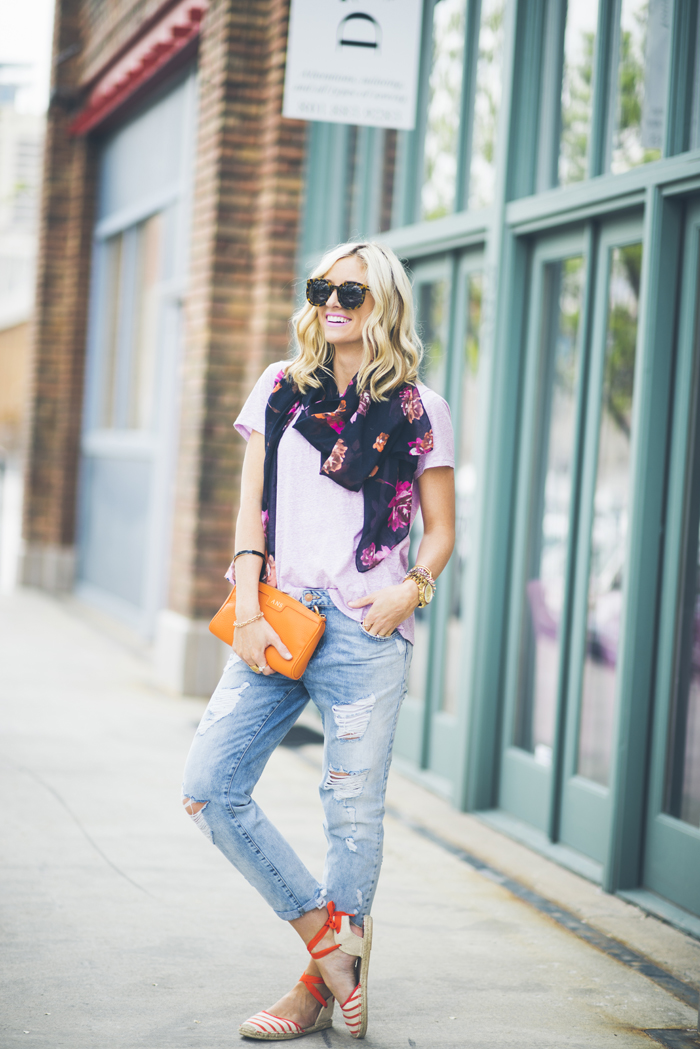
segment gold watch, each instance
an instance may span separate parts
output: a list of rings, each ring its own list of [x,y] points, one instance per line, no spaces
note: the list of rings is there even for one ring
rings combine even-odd
[[[419,598],[419,608],[425,608],[432,600],[436,591],[436,585],[430,570],[423,566],[416,565],[405,575],[404,580],[409,579],[413,580],[417,586]]]

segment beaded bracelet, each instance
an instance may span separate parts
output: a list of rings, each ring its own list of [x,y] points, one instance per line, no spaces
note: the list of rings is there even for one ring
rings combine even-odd
[[[244,627],[264,618],[264,613],[260,612],[260,613],[247,620],[242,622],[234,621],[234,628],[239,628]]]

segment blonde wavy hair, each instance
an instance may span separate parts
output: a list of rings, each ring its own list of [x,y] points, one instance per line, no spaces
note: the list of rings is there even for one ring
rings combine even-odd
[[[423,349],[415,327],[412,288],[401,262],[392,250],[375,242],[344,243],[328,251],[310,274],[311,279],[325,277],[336,262],[343,258],[357,256],[367,269],[365,281],[374,299],[374,306],[363,330],[364,356],[358,373],[357,388],[361,392],[368,388],[372,401],[381,401],[404,384],[416,384]],[[306,302],[291,318],[298,350],[295,357],[286,367],[286,373],[303,393],[310,387],[321,387],[320,373],[332,374],[333,346],[327,342],[315,307]]]

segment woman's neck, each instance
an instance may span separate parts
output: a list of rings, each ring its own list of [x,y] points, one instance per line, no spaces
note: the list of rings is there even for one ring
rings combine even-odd
[[[364,353],[364,348],[361,343],[359,347],[348,347],[341,350],[336,346],[334,350],[333,363],[333,373],[339,393],[344,394],[350,381],[357,373],[361,365]]]

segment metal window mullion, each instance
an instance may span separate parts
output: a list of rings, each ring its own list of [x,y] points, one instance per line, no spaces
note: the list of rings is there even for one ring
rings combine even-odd
[[[600,0],[593,79],[593,102],[591,118],[591,143],[588,176],[594,177],[606,171],[609,167],[617,101],[616,74],[619,49],[619,31],[622,0]]]
[[[566,684],[566,709],[561,716],[565,720],[560,730],[562,738],[560,759],[557,823],[551,827],[557,841],[561,834],[566,780],[576,774],[583,675],[586,646],[588,596],[595,493],[597,477],[601,404],[605,366],[606,336],[609,313],[609,290],[613,244],[601,234],[596,253],[595,282],[592,291],[593,299],[585,399],[581,436],[581,459],[577,497],[577,542],[573,550],[571,572],[571,598],[569,616],[569,635]]]
[[[667,109],[665,135],[664,156],[671,156],[690,149],[692,104],[697,59],[696,52],[698,17],[698,0],[676,0],[673,7],[668,84]]]
[[[429,647],[421,754],[421,767],[427,769],[430,765],[433,717],[440,709],[444,688],[446,648],[452,566],[452,558],[444,573],[437,593],[430,626]],[[451,407],[459,398],[459,391],[452,386],[456,366],[459,369],[459,349],[457,336],[460,327],[459,318],[464,312],[464,292],[460,280],[460,265],[457,253],[453,253],[450,259],[450,268],[448,280],[449,306],[446,345],[447,358],[445,372],[445,386],[441,392]]]
[[[432,64],[433,30],[433,14],[435,5],[440,0],[425,0],[423,8],[421,45],[415,129],[412,131],[400,133],[398,145],[399,149],[395,188],[396,203],[395,216],[397,226],[409,225],[420,219],[421,210],[420,206],[424,163],[424,141],[427,124],[427,112],[429,97],[429,83]]]
[[[350,220],[350,239],[369,237],[376,233],[379,225],[379,211],[381,195],[381,182],[384,136],[382,129],[371,127],[359,127],[358,131],[354,172],[356,188]]]
[[[561,101],[564,61],[564,48],[568,0],[548,0],[545,17],[542,72],[541,106],[537,163],[535,181],[535,191],[540,192],[557,186],[559,181],[558,169],[561,133]]]
[[[570,663],[578,546],[579,542],[582,480],[586,439],[586,417],[596,301],[595,295],[598,259],[598,232],[594,223],[587,223],[583,250],[585,271],[579,342],[579,373],[576,409],[574,456],[571,483],[571,504],[569,510],[569,536],[566,560],[564,596],[560,628],[561,649],[558,673],[548,834],[552,842],[559,841],[568,707],[568,682],[570,678]]]
[[[516,24],[516,44],[513,75],[514,96],[513,101],[513,118],[510,125],[511,145],[508,152],[507,191],[506,199],[510,200],[532,195],[534,188],[538,150],[537,145],[538,141],[542,71],[545,0],[531,0],[518,5]]]
[[[465,35],[463,57],[463,70],[460,103],[460,114],[457,167],[454,210],[457,212],[466,209],[468,205],[476,84],[476,78],[478,62],[481,6],[481,0],[467,0],[466,6]]]
[[[608,892],[638,886],[641,868],[650,718],[655,665],[655,647],[662,552],[661,541],[675,356],[674,352],[682,218],[682,209],[678,203],[665,201],[657,188],[648,190],[645,218],[632,430],[633,442],[630,470],[630,530],[626,552],[623,625],[620,646],[618,696],[613,743],[613,764],[611,772],[612,819],[603,886]]]
[[[311,122],[306,148],[305,181],[306,188],[303,213],[302,257],[300,261],[300,274],[305,273],[311,257],[318,251],[321,241],[321,231],[325,223],[325,211],[328,206],[327,199],[326,173],[328,152],[327,141],[328,125],[315,122]]]

